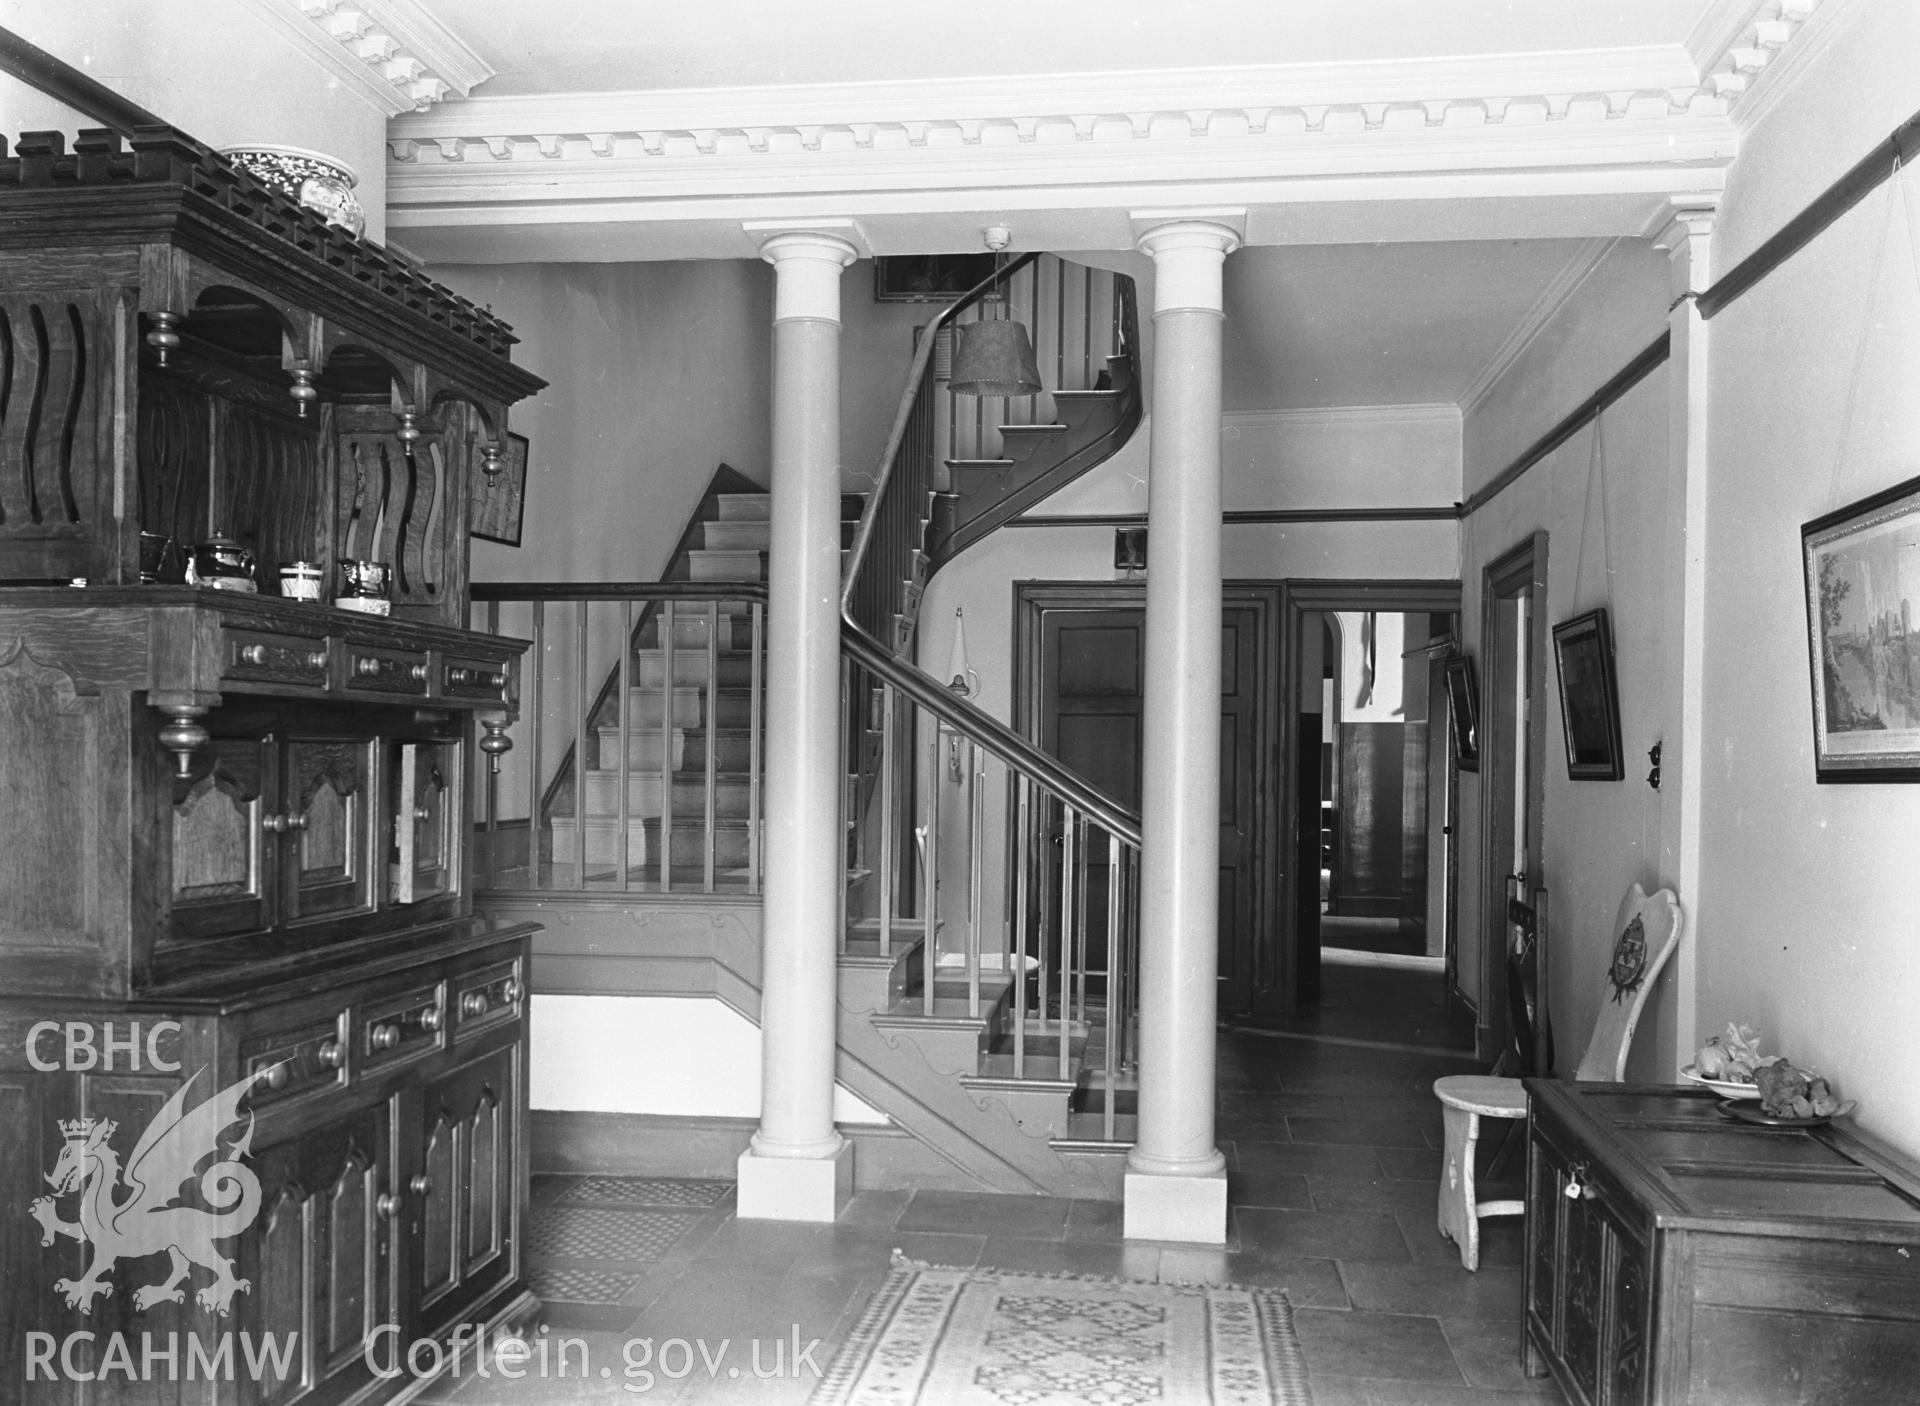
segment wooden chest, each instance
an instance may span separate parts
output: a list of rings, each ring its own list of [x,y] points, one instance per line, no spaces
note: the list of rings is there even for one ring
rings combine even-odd
[[[1528,1080],[1531,1103],[1526,1212],[1525,1347],[1530,1371],[1550,1369],[1570,1400],[1586,1406],[1837,1404],[1864,1406],[1920,1401],[1920,1175],[1911,1164],[1838,1128],[1761,1128],[1727,1117],[1712,1094],[1690,1090]]]

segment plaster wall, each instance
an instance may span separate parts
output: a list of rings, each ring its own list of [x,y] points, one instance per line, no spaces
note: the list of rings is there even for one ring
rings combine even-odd
[[[1609,929],[1621,897],[1635,880],[1651,890],[1672,882],[1662,871],[1662,837],[1677,801],[1673,787],[1656,792],[1643,781],[1649,747],[1679,726],[1679,577],[1658,551],[1666,510],[1668,367],[1657,368],[1589,425],[1480,508],[1464,523],[1462,640],[1485,690],[1488,664],[1482,629],[1485,566],[1541,529],[1548,533],[1545,617],[1549,627],[1600,605],[1609,609],[1621,706],[1625,779],[1613,782],[1568,780],[1559,689],[1548,640],[1545,695],[1533,703],[1542,720],[1543,854],[1538,873],[1549,894],[1547,1001],[1561,1073],[1577,1064],[1597,1013],[1612,941]],[[1485,485],[1666,330],[1666,256],[1642,243],[1614,245],[1465,419],[1465,477],[1470,489]],[[1482,963],[1490,952],[1498,974],[1505,940],[1503,894],[1484,881],[1484,770],[1460,774],[1458,968],[1463,989],[1490,1023],[1489,1001],[1505,1001],[1503,976],[1483,987]],[[1650,996],[1631,1058],[1629,1075],[1671,1082],[1677,1017],[1671,966]]]
[[[716,999],[618,996],[537,995],[533,999],[530,1102],[533,1108],[696,1117],[759,1117],[761,1101],[761,1033],[758,1026]],[[836,1084],[833,1117],[839,1123],[886,1124],[886,1116],[843,1087]],[[688,1059],[689,1050],[699,1050],[699,1059]]]
[[[318,62],[251,7],[232,0],[74,0],[59,5],[7,0],[0,4],[0,27],[7,28],[212,147],[258,144],[290,145],[324,153],[349,165],[359,177],[355,192],[367,214],[367,236],[384,240],[386,204],[386,113],[333,78]],[[0,135],[30,130],[60,130],[68,135],[100,124],[7,75],[0,75]]]
[[[1920,1154],[1920,1088],[1901,1054],[1920,1001],[1920,873],[1912,842],[1920,830],[1920,787],[1886,784],[1822,786],[1814,782],[1807,617],[1798,547],[1801,523],[1920,473],[1920,404],[1911,393],[1920,371],[1920,188],[1900,174],[1708,323],[1710,361],[1704,712],[1709,724],[1703,783],[1702,889],[1697,902],[1701,1030],[1740,1019],[1764,1031],[1767,1048],[1821,1071],[1858,1104],[1858,1124],[1910,1154]],[[1920,7],[1890,0],[1834,6],[1814,61],[1746,137],[1715,237],[1715,268],[1724,272],[1920,107],[1920,78],[1907,59],[1920,48]]]

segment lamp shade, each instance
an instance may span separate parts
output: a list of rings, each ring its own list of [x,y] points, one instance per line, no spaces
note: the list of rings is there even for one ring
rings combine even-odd
[[[1025,325],[1011,320],[988,320],[956,325],[949,389],[954,393],[975,396],[1019,396],[1035,394],[1042,388],[1032,345]]]

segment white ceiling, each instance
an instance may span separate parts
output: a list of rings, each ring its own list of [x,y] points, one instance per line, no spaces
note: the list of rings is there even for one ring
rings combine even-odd
[[[970,0],[961,4],[903,4],[898,0],[837,0],[809,5],[732,0],[677,4],[608,0],[431,0],[431,12],[465,39],[496,71],[478,92],[491,96],[889,82],[1297,64],[1348,64],[1703,44],[1725,12],[1754,8],[1740,0],[1265,0],[1082,0]]]
[[[1586,241],[1542,240],[1249,248],[1236,252],[1226,263],[1223,406],[1227,412],[1405,404],[1461,404],[1549,288],[1587,265],[1598,250]]]

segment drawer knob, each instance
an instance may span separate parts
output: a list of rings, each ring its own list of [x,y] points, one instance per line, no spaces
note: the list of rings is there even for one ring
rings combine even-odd
[[[267,650],[264,644],[249,644],[241,647],[239,654],[240,659],[243,663],[254,666],[264,666],[267,661]]]
[[[428,677],[428,666],[424,662],[412,665],[409,670],[409,676],[412,681],[424,683]]]
[[[377,1197],[374,1208],[381,1219],[391,1219],[399,1213],[404,1205],[404,1195],[397,1192],[386,1192]]]
[[[308,668],[316,670],[325,669],[328,657],[326,650],[315,650],[308,653],[305,657],[305,661]]]
[[[269,1089],[278,1091],[283,1089],[287,1086],[290,1077],[286,1061],[277,1061],[266,1070],[265,1081]]]
[[[305,831],[308,827],[309,821],[307,816],[282,814],[269,816],[263,819],[263,830],[270,833],[282,834],[292,831]]]
[[[375,1026],[371,1032],[370,1039],[373,1048],[377,1050],[389,1050],[399,1045],[401,1033],[397,1025],[386,1023]]]
[[[414,808],[413,815],[413,819],[417,822],[423,823],[431,819],[431,811],[429,807],[422,806]]]
[[[471,1018],[485,1014],[489,1004],[486,994],[481,991],[473,991],[465,994],[461,1002],[461,1011],[464,1016]]]
[[[374,657],[360,657],[355,664],[355,673],[362,677],[369,677],[381,674],[383,667],[383,661]]]
[[[420,1012],[418,1018],[418,1025],[424,1031],[431,1033],[436,1032],[442,1027],[442,1014],[440,1009],[437,1005],[423,1008]]]
[[[412,1177],[409,1183],[409,1190],[416,1196],[424,1198],[432,1194],[433,1185],[431,1177],[426,1174],[422,1173]]]
[[[502,985],[501,992],[503,1000],[507,1003],[513,1003],[519,1001],[521,994],[521,986],[517,979],[509,978]]]
[[[345,1058],[345,1050],[338,1040],[328,1040],[319,1047],[316,1053],[316,1057],[319,1063],[328,1068],[338,1069],[343,1065]]]

